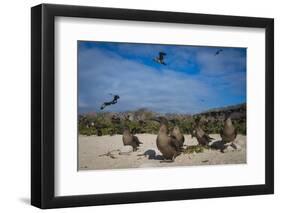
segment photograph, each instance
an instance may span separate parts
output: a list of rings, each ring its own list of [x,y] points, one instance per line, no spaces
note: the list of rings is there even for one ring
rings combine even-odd
[[[87,170],[95,170],[186,166],[238,164],[246,164],[247,145],[246,92],[247,48],[241,47],[205,46],[162,44],[131,43],[93,41],[79,41],[77,42],[78,104],[78,116],[77,120],[78,130],[78,171]]]
[[[246,196],[253,201],[242,199],[251,209],[257,202],[253,196],[275,194],[274,179],[274,127],[275,122],[274,99],[274,19],[270,13],[263,17],[251,10],[246,13],[211,11],[211,3],[199,12],[198,7],[180,11],[172,7],[161,8],[149,6],[141,9],[128,6],[67,5],[42,3],[31,7],[31,62],[31,75],[24,75],[29,78],[30,86],[31,125],[29,154],[31,154],[29,174],[31,188],[29,193],[31,205],[44,209],[107,205],[132,204],[136,203],[173,201],[201,199],[211,199]],[[229,201],[222,209],[232,206]]]

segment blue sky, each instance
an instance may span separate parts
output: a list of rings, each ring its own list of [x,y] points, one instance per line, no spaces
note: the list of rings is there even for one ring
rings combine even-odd
[[[246,48],[215,47],[197,46],[189,46],[146,44],[120,43],[107,42],[78,41],[78,82],[79,92],[78,103],[79,113],[92,112],[99,112],[101,104],[106,101],[111,101],[113,97],[109,94],[118,94],[120,97],[117,104],[106,107],[103,111],[119,112],[136,110],[140,108],[145,108],[160,113],[196,113],[213,108],[242,103],[246,102]],[[155,62],[153,58],[157,56],[159,51],[166,52],[165,60],[166,66]],[[214,54],[220,49],[224,50],[219,55]]]

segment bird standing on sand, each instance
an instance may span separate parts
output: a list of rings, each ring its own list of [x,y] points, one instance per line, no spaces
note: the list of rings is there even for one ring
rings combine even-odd
[[[222,139],[223,143],[227,143],[232,142],[236,139],[237,134],[237,130],[235,128],[232,123],[231,116],[231,114],[229,113],[227,113],[226,116],[224,123],[224,126],[220,133],[220,135]]]
[[[174,162],[174,160],[180,153],[180,148],[177,139],[168,135],[168,123],[167,119],[163,117],[159,117],[159,118],[152,119],[159,122],[160,122],[160,126],[156,141],[156,143],[157,147],[162,154],[164,161],[160,161],[163,162]]]
[[[214,138],[211,138],[208,134],[207,135],[204,131],[200,126],[199,123],[197,123],[191,135],[193,137],[191,138],[196,137],[197,141],[198,141],[199,145],[206,146],[208,146],[211,141]]]
[[[185,140],[184,136],[181,132],[178,126],[177,125],[175,126],[174,127],[172,131],[171,136],[177,139],[178,143],[180,148],[182,148]]]
[[[136,151],[137,150],[137,146],[138,148],[142,142],[140,142],[137,136],[132,135],[128,127],[125,127],[124,129],[122,138],[124,146],[125,146],[129,145],[133,147],[133,151]]]
[[[153,60],[158,63],[163,65],[167,65],[166,64],[164,61],[164,56],[167,54],[163,52],[159,52],[159,56],[155,57]]]

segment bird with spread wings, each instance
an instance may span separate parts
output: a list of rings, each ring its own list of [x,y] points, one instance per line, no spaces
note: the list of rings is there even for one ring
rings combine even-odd
[[[166,53],[162,52],[159,52],[159,55],[153,59],[154,61],[160,64],[165,65],[167,64],[164,62],[164,56],[166,56]]]
[[[105,102],[101,105],[100,109],[102,110],[107,106],[112,105],[117,103],[117,100],[121,97],[118,95],[114,95],[110,94],[113,96],[113,100],[108,102]]]

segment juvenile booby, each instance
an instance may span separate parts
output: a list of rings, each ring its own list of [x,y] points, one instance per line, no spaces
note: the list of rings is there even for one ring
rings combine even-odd
[[[177,125],[175,126],[174,127],[172,131],[171,136],[177,139],[178,143],[180,148],[182,148],[185,140],[184,136],[181,132],[178,126]]]
[[[206,146],[208,146],[211,141],[214,138],[211,138],[208,134],[207,135],[204,131],[200,126],[198,123],[193,130],[191,136],[193,137],[191,138],[196,137],[197,140],[199,145]]]
[[[164,117],[160,117],[157,119],[153,119],[155,120],[159,122],[160,122],[160,126],[156,141],[156,143],[157,147],[162,154],[162,155],[165,160],[169,160],[169,162],[173,162],[176,157],[180,154],[180,148],[177,139],[168,135],[168,121]]]
[[[122,138],[124,146],[125,146],[129,145],[133,147],[133,151],[136,151],[137,150],[137,146],[138,148],[142,142],[140,142],[137,136],[132,135],[128,127],[125,127],[124,129]]]
[[[236,139],[237,133],[237,131],[235,127],[233,126],[231,118],[231,114],[229,113],[227,113],[225,118],[224,125],[223,129],[221,130],[220,135],[222,139],[223,143],[227,143],[232,142]]]

